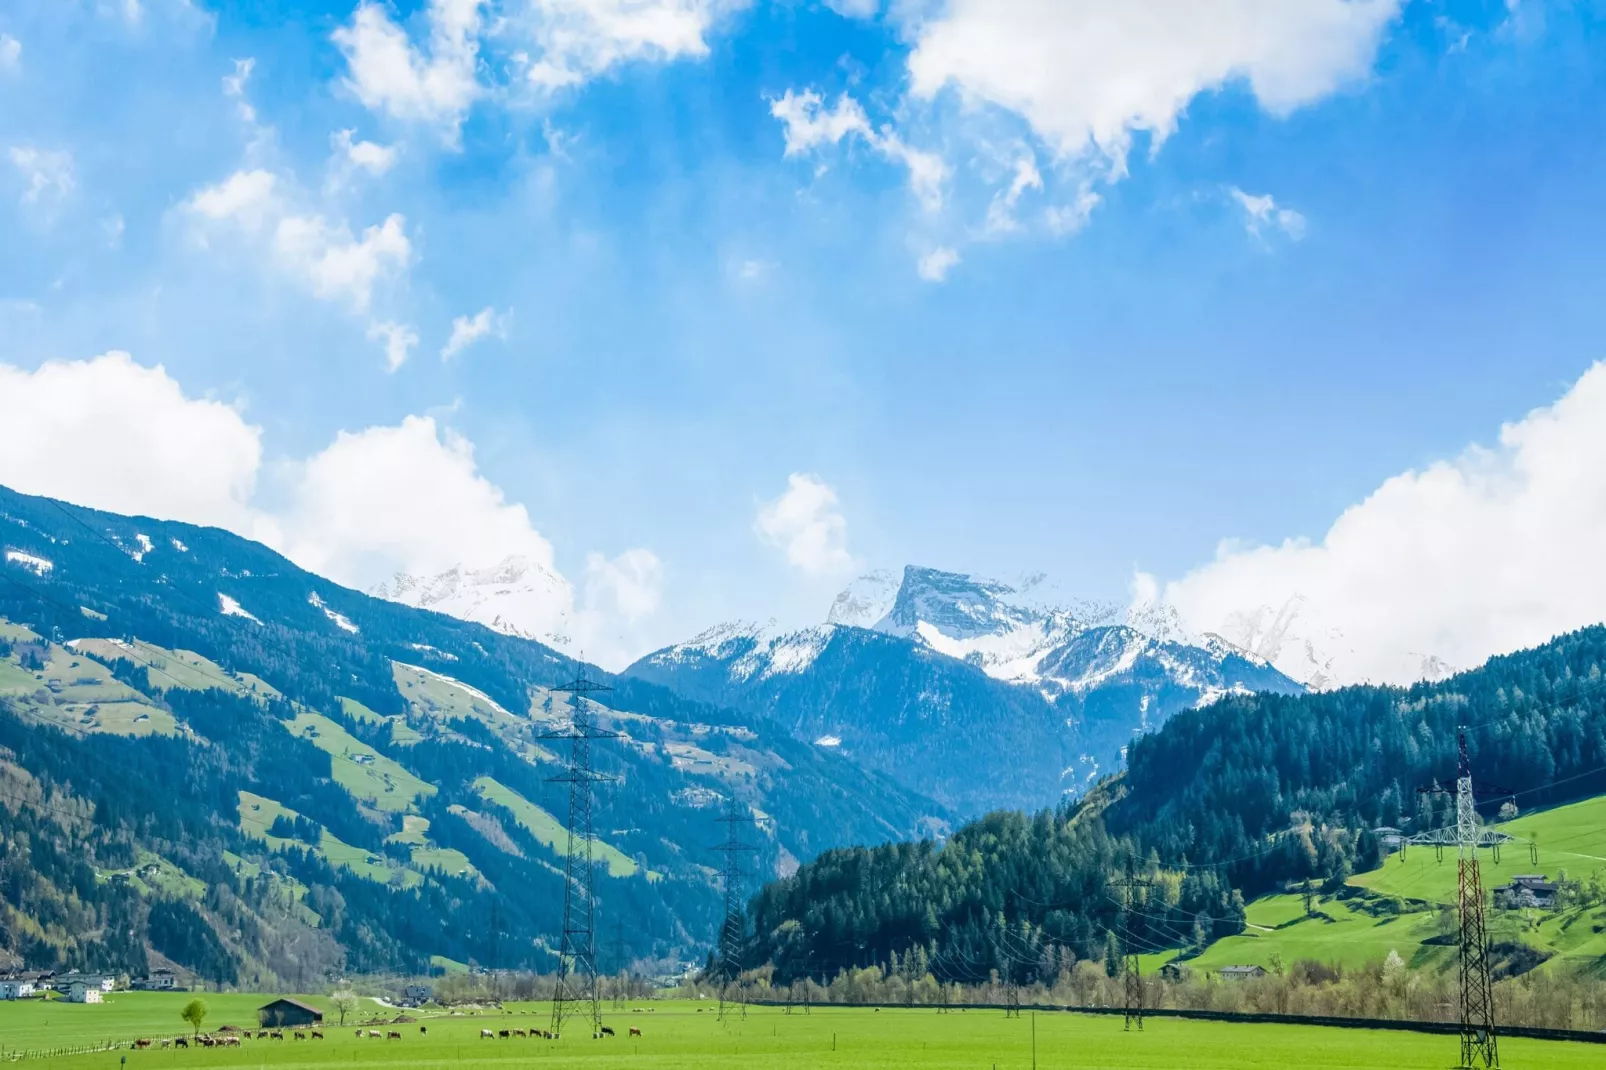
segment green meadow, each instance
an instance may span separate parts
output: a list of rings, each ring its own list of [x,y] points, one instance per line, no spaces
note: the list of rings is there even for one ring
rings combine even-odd
[[[660,1070],[752,1067],[803,1070],[814,1068],[1024,1070],[1034,1065],[1040,1068],[1107,1068],[1111,1070],[1279,1070],[1296,1066],[1304,1070],[1441,1070],[1456,1061],[1456,1037],[1301,1026],[1258,1025],[1150,1019],[1143,1032],[1124,1032],[1120,1018],[1045,1012],[1011,1020],[997,1010],[954,1012],[817,1007],[809,1014],[754,1007],[745,1019],[719,1020],[710,1004],[667,999],[604,1015],[618,1036],[595,1041],[582,1029],[570,1028],[561,1040],[481,1038],[481,1029],[541,1028],[550,1022],[546,1004],[512,1004],[503,1012],[420,1018],[419,1023],[391,1026],[403,1035],[399,1040],[356,1038],[353,1027],[325,1026],[325,1041],[249,1040],[239,1048],[120,1050],[48,1059],[63,1070],[118,1067],[141,1070],[190,1065],[209,1067],[469,1067],[648,1067]],[[29,1003],[0,1005],[0,1033],[8,1049],[83,1044],[110,1037],[163,1036],[187,1032],[177,1013],[189,997],[181,994],[114,994],[103,1007]],[[1606,1048],[1590,1044],[1502,1040],[1506,1066],[1569,1070],[1600,1067]],[[213,1010],[207,1024],[245,1024],[266,996],[204,996]],[[641,1038],[628,1037],[628,1027],[641,1028]]]

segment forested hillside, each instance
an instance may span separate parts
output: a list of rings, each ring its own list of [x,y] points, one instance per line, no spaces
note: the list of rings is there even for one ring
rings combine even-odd
[[[420,970],[444,961],[550,969],[562,898],[564,791],[547,780],[561,770],[562,743],[544,738],[564,725],[567,696],[551,689],[573,677],[579,666],[548,648],[459,620],[370,598],[306,573],[264,547],[214,529],[95,512],[0,489],[0,963],[129,971],[169,962],[217,983],[313,980],[343,971]],[[755,882],[831,846],[918,835],[942,820],[942,810],[842,757],[801,744],[776,727],[592,669],[589,674],[613,685],[593,713],[618,739],[595,746],[597,768],[616,778],[598,797],[594,851],[607,873],[600,886],[604,923],[626,922],[626,957],[698,956],[714,934],[718,905],[710,864],[720,799],[734,795],[754,816]]]
[[[979,980],[995,969],[1022,980],[1051,982],[1073,960],[1117,955],[1121,892],[1111,883],[1129,870],[1155,884],[1133,926],[1145,947],[1176,946],[1179,933],[1195,948],[1242,928],[1245,899],[1290,881],[1310,881],[1337,892],[1351,874],[1377,867],[1383,855],[1373,829],[1386,824],[1420,831],[1445,824],[1447,800],[1418,796],[1417,787],[1456,777],[1457,726],[1467,725],[1474,783],[1500,784],[1509,794],[1488,799],[1486,819],[1506,801],[1525,809],[1606,792],[1606,628],[1595,626],[1438,683],[1399,688],[1354,687],[1323,694],[1230,696],[1208,708],[1178,714],[1157,731],[1133,743],[1126,774],[1105,782],[1083,802],[1036,814],[997,813],[963,828],[942,846],[931,842],[832,851],[752,899],[755,960],[771,959],[781,979],[915,956],[943,980]]]

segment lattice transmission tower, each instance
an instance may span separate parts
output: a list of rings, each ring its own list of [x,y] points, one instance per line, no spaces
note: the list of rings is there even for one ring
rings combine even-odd
[[[593,812],[595,784],[613,779],[592,769],[591,742],[616,737],[616,733],[597,727],[590,709],[590,695],[612,690],[611,686],[587,679],[581,664],[573,682],[552,690],[570,695],[570,718],[567,726],[538,738],[569,742],[569,760],[564,772],[547,780],[568,785],[567,843],[564,910],[552,1014],[552,1031],[560,1034],[566,1020],[585,1014],[594,1037],[601,1034],[602,1014],[596,956],[596,862],[594,857]]]
[[[1497,861],[1499,844],[1512,839],[1506,834],[1479,826],[1465,728],[1458,729],[1458,768],[1455,793],[1456,824],[1427,832],[1402,841],[1402,847],[1408,843],[1433,845],[1442,860],[1443,849],[1453,842],[1457,851],[1458,887],[1460,1018],[1461,1067],[1470,1070],[1499,1070],[1499,1061],[1486,926],[1486,910],[1477,851],[1481,846],[1493,849]],[[1436,785],[1418,790],[1422,794],[1448,796],[1449,792]]]
[[[711,849],[723,855],[721,881],[724,903],[724,911],[717,950],[716,971],[720,986],[719,1019],[724,1020],[729,1012],[731,983],[739,981],[742,969],[742,955],[745,931],[741,886],[743,873],[742,858],[756,851],[755,846],[742,840],[739,829],[752,823],[751,811],[739,802],[733,793],[729,798],[724,811],[717,821],[727,828],[725,839]],[[744,994],[740,1001],[741,1016],[746,1018],[746,1000]]]
[[[1122,889],[1121,940],[1124,960],[1123,987],[1124,1029],[1130,1030],[1135,1022],[1139,1030],[1143,1030],[1144,996],[1139,952],[1131,937],[1131,919],[1136,892],[1152,887],[1152,881],[1134,876],[1129,863],[1126,876],[1110,881],[1111,886]]]

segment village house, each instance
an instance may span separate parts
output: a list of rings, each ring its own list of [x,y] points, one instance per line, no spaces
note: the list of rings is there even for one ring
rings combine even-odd
[[[98,1004],[103,1002],[104,992],[97,981],[74,980],[66,989],[66,1001],[73,1003]]]
[[[130,984],[131,989],[145,991],[172,991],[177,990],[176,978],[172,970],[163,968],[153,971],[145,977],[133,980]]]
[[[1241,980],[1264,977],[1266,973],[1265,969],[1257,965],[1231,965],[1220,968],[1219,977],[1229,980]]]
[[[1553,909],[1559,885],[1542,874],[1515,875],[1509,884],[1494,888],[1493,895],[1496,905],[1508,909],[1536,908],[1541,909]]]
[[[30,998],[36,994],[36,986],[34,980],[17,977],[0,979],[0,1000],[7,1001]]]
[[[67,991],[72,985],[81,983],[89,987],[98,988],[101,993],[110,993],[116,989],[116,978],[111,976],[99,974],[73,971],[59,975],[56,981],[56,987],[58,991]]]

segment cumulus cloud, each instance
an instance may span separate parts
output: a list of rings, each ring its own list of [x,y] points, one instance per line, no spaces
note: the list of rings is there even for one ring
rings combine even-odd
[[[945,280],[949,271],[961,262],[960,254],[951,247],[942,246],[935,248],[921,256],[917,262],[917,272],[922,279],[932,282],[941,282]]]
[[[494,334],[505,339],[509,314],[497,314],[494,309],[488,306],[473,316],[459,316],[454,318],[449,338],[441,352],[442,360],[449,360],[471,345],[483,338]]]
[[[672,61],[683,57],[700,58],[708,54],[706,36],[716,17],[743,4],[741,0],[530,0],[524,16],[513,16],[516,27],[530,38],[535,55],[526,55],[526,77],[537,87],[547,91],[578,84],[621,63],[637,60]]]
[[[385,112],[396,119],[439,127],[447,143],[456,145],[462,122],[483,91],[476,74],[482,21],[482,0],[430,0],[424,19],[428,28],[428,47],[415,46],[406,31],[394,22],[383,5],[366,0],[354,12],[350,23],[336,30],[331,38],[347,59],[348,73],[344,84],[370,110]]]
[[[349,586],[366,588],[395,574],[434,575],[458,565],[480,570],[519,557],[553,575],[550,596],[539,605],[522,604],[524,631],[572,634],[589,655],[619,668],[649,648],[634,629],[660,607],[662,564],[649,549],[633,548],[611,558],[592,553],[585,560],[585,599],[577,608],[574,588],[557,570],[553,546],[536,528],[527,512],[480,471],[471,442],[428,417],[408,416],[398,424],[340,433],[327,447],[306,458],[263,467],[263,434],[234,404],[188,396],[162,366],[143,367],[125,353],[114,352],[86,361],[48,363],[32,372],[0,364],[0,484],[97,508],[222,527],[276,548],[296,563]],[[275,475],[272,509],[259,501],[258,482],[265,471]]]
[[[376,176],[385,174],[395,163],[398,153],[394,146],[384,146],[368,140],[355,141],[355,130],[343,129],[331,135],[331,145],[345,171],[362,170]]]
[[[789,564],[811,574],[822,575],[839,574],[854,568],[854,561],[847,549],[847,524],[834,489],[814,475],[795,473],[789,476],[787,491],[760,507],[753,529],[764,542],[783,551]]]
[[[1364,681],[1406,683],[1545,641],[1553,635],[1606,619],[1606,479],[1606,364],[1597,364],[1555,403],[1503,427],[1495,447],[1472,446],[1459,457],[1395,476],[1341,515],[1321,539],[1294,538],[1272,547],[1223,542],[1215,560],[1168,584],[1140,575],[1137,597],[1166,603],[1195,631],[1216,633],[1269,659],[1293,677],[1322,686]]]
[[[50,362],[31,372],[0,363],[0,483],[25,493],[46,494],[96,508],[126,513],[138,513],[227,528],[246,534],[259,533],[258,518],[250,505],[262,456],[261,429],[248,423],[237,407],[216,400],[188,397],[162,366],[142,367],[124,352],[111,352],[88,361]]]
[[[942,207],[944,186],[950,170],[941,156],[911,147],[891,127],[878,130],[871,125],[860,103],[846,94],[841,95],[833,107],[827,107],[822,96],[814,90],[795,91],[788,89],[782,96],[771,100],[771,115],[782,123],[786,157],[803,155],[822,148],[834,146],[851,137],[862,139],[873,151],[907,169],[911,191],[927,211],[935,212]]]
[[[238,171],[223,182],[197,191],[184,205],[191,216],[202,223],[232,225],[251,238],[265,242],[276,266],[321,299],[342,302],[359,314],[368,312],[376,284],[399,277],[412,263],[412,248],[401,214],[391,214],[382,223],[365,228],[358,238],[345,222],[331,222],[320,214],[293,211],[288,197],[280,195],[281,181],[269,171]],[[209,235],[204,229],[201,234],[203,242]]]
[[[7,34],[0,34],[0,71],[16,70],[20,65],[22,50],[22,44],[18,39]]]
[[[1236,187],[1231,187],[1228,192],[1243,211],[1247,231],[1254,237],[1264,238],[1269,231],[1279,231],[1296,242],[1304,236],[1306,225],[1305,217],[1297,211],[1279,206],[1271,194],[1251,195]]]
[[[1171,134],[1189,103],[1199,94],[1241,81],[1270,112],[1284,113],[1322,98],[1368,72],[1385,29],[1397,17],[1403,0],[1048,0],[951,0],[939,13],[914,27],[914,46],[908,61],[912,91],[927,98],[952,85],[967,100],[985,102],[1019,113],[1058,155],[1069,158],[1097,152],[1120,174],[1135,133],[1147,133],[1158,144]]]
[[[73,158],[69,152],[46,150],[31,146],[13,146],[9,151],[10,160],[24,182],[21,199],[24,206],[32,206],[45,213],[53,212],[75,189]]]

